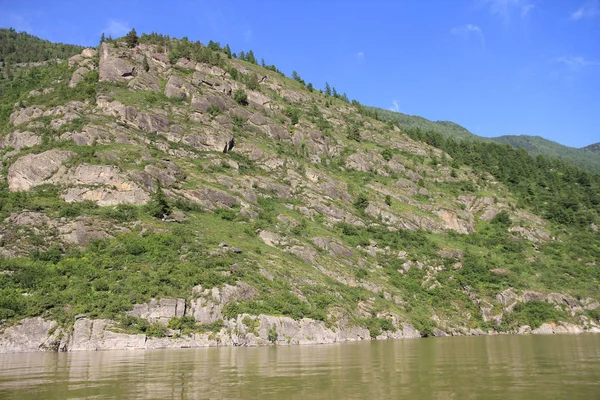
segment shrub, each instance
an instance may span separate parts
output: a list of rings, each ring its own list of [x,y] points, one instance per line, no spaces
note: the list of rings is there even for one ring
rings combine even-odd
[[[269,342],[274,343],[277,341],[278,337],[278,335],[277,330],[275,324],[268,329],[267,340],[268,338]]]
[[[148,213],[152,216],[156,218],[163,218],[168,215],[169,215],[171,211],[170,207],[162,190],[162,186],[158,180],[156,182],[156,190],[150,202],[146,203],[146,209]]]
[[[368,206],[369,204],[369,200],[366,194],[364,193],[360,193],[356,199],[353,204],[355,208],[362,212],[364,212]]]
[[[248,105],[248,97],[246,92],[242,89],[237,89],[234,93],[234,99],[238,104],[243,105]]]
[[[290,118],[291,122],[292,125],[296,125],[299,121],[300,111],[298,108],[292,107],[286,107],[283,112],[283,114]]]

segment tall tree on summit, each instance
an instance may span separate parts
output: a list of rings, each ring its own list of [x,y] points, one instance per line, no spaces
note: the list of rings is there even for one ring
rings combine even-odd
[[[138,43],[139,39],[138,37],[135,29],[133,29],[126,35],[125,39],[128,47],[131,48],[135,48]]]

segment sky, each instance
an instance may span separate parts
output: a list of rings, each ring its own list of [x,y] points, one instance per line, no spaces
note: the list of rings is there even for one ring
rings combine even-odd
[[[514,134],[538,135],[572,147],[580,147],[600,141],[600,0],[385,0],[357,1],[349,0],[259,0],[255,1],[199,0],[142,1],[72,0],[0,0],[0,27],[12,27],[52,41],[96,46],[102,33],[115,37],[124,35],[133,27],[139,34],[152,31],[206,43],[210,40],[230,45],[235,52],[253,50],[258,59],[274,65],[289,76],[295,71],[317,88],[323,88],[326,82],[361,103],[436,120],[453,121],[482,136]]]

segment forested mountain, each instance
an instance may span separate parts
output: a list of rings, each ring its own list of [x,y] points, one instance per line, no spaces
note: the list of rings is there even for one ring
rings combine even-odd
[[[600,143],[594,143],[596,144],[592,144],[585,147],[583,149],[595,152],[600,152]]]
[[[524,149],[532,155],[543,155],[547,157],[557,158],[591,172],[600,173],[600,154],[593,151],[593,145],[579,149],[565,146],[538,136],[516,135],[508,135],[494,138],[491,140],[501,143],[508,144],[515,147]]]
[[[11,63],[37,62],[58,59],[64,60],[82,51],[84,47],[74,45],[58,43],[54,43],[23,32],[18,32],[11,28],[10,29],[0,28],[0,62]]]
[[[123,38],[104,41],[98,49],[85,49],[67,61],[17,70],[12,80],[0,80],[0,156],[2,160],[0,202],[0,351],[108,349],[316,343],[427,336],[600,331],[600,177],[552,157],[533,157],[524,150],[486,140],[463,140],[471,134],[455,124],[387,114],[351,101],[327,85],[322,93],[297,75],[287,78],[273,65],[264,65],[251,50],[235,54],[227,46],[132,32]]]

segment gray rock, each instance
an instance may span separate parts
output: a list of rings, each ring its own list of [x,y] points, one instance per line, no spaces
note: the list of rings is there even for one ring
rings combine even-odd
[[[133,78],[136,71],[136,68],[134,64],[126,59],[124,54],[120,54],[110,43],[103,42],[100,49],[99,80],[109,82],[126,82]]]
[[[128,86],[130,88],[137,91],[148,91],[161,92],[160,80],[155,76],[147,72],[141,71],[133,79],[129,81]]]
[[[180,298],[174,299],[162,298],[164,299],[153,299],[148,303],[134,305],[132,310],[127,313],[128,314],[137,317],[146,319],[151,323],[158,323],[166,326],[171,319],[175,317],[182,317],[185,315],[186,307],[185,299]]]
[[[194,292],[201,297],[192,300],[188,314],[194,317],[195,320],[201,323],[208,324],[223,319],[222,310],[224,306],[233,301],[251,300],[259,293],[251,286],[242,282],[238,282],[235,286],[225,285],[221,288],[203,289],[199,286],[194,288]]]
[[[63,163],[76,155],[74,152],[53,149],[39,154],[28,154],[18,159],[15,163],[10,166],[7,176],[7,180],[10,191],[25,191],[29,190],[33,187],[46,183],[52,183],[52,178],[59,170]]]
[[[167,97],[174,98],[181,98],[179,99],[188,98],[192,98],[192,97],[196,91],[193,86],[183,79],[175,75],[169,77],[166,83],[164,93]]]
[[[10,116],[10,123],[15,126],[23,124],[33,119],[38,118],[44,115],[44,111],[42,108],[35,106],[15,110]]]
[[[90,241],[104,239],[112,237],[111,235],[107,233],[107,229],[101,226],[98,220],[88,217],[79,217],[74,220],[69,222],[64,225],[59,226],[58,230],[61,240],[66,243],[82,246],[87,245]]]
[[[142,334],[133,335],[129,334],[112,332],[108,329],[114,326],[113,321],[100,319],[94,320],[83,318],[76,321],[75,322],[72,334],[68,342],[64,347],[70,351],[101,350],[114,350],[141,349],[145,348],[146,336]]]
[[[53,321],[47,321],[39,317],[28,318],[21,321],[17,324],[6,329],[0,335],[0,354],[11,353],[49,351],[56,351],[59,345],[60,329],[56,329],[57,324]]]
[[[11,147],[15,150],[20,150],[24,148],[31,147],[37,145],[41,143],[41,137],[31,132],[26,131],[22,132],[18,131],[14,131],[1,140],[0,141],[0,149]]]

